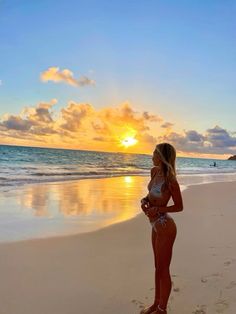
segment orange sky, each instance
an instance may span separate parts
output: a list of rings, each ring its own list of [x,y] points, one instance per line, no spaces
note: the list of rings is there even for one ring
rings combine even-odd
[[[57,100],[53,99],[47,103],[42,102],[33,107],[24,107],[18,115],[5,114],[1,117],[0,128],[0,143],[5,144],[75,149],[117,152],[142,153],[151,154],[156,144],[164,141],[172,143],[176,148],[178,156],[212,158],[217,158],[224,159],[228,158],[231,154],[214,152],[214,143],[212,140],[212,132],[226,132],[218,126],[210,130],[205,135],[193,130],[180,132],[178,127],[170,121],[165,121],[163,117],[146,111],[139,111],[135,109],[133,105],[127,102],[116,106],[105,107],[98,110],[92,105],[83,103],[70,102],[60,110],[57,110]]]

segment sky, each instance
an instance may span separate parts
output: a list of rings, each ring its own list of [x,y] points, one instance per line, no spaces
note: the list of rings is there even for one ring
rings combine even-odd
[[[172,143],[176,148],[179,156],[225,158],[236,153],[236,20],[236,0],[206,0],[190,1],[184,0],[108,1],[82,0],[58,1],[50,0],[32,1],[0,0],[0,144],[19,145],[143,153],[152,152],[155,145],[163,141]]]

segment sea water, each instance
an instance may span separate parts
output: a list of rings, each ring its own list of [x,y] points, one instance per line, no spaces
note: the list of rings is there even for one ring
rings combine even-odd
[[[61,181],[93,177],[105,177],[125,175],[149,175],[152,164],[152,156],[147,154],[114,153],[90,151],[61,149],[12,146],[0,145],[0,187],[17,186],[28,183]],[[221,175],[225,178],[236,175],[236,161],[228,160],[221,160],[197,158],[177,157],[177,174],[182,177],[191,175],[212,178],[212,182]],[[213,165],[214,161],[216,164],[215,168]]]
[[[147,184],[150,177],[150,169],[152,165],[152,156],[147,154],[110,153],[104,152],[12,146],[0,145],[0,242],[16,241],[20,240],[74,234],[94,231],[132,218],[141,213],[140,197],[147,193]],[[200,184],[221,181],[236,181],[236,161],[207,159],[177,157],[177,168],[178,180],[182,190],[192,184]],[[215,161],[216,167],[212,166]]]

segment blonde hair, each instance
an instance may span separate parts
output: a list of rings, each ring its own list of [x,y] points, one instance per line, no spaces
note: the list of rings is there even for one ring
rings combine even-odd
[[[175,179],[176,177],[176,169],[175,165],[176,155],[176,151],[174,147],[171,144],[167,143],[161,143],[157,145],[154,151],[154,154],[157,154],[158,158],[161,160],[162,164],[162,168],[165,180],[168,185],[174,177]]]

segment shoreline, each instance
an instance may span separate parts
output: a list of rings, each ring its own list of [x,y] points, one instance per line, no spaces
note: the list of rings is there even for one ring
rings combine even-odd
[[[92,234],[106,229],[111,228],[116,225],[122,224],[133,220],[140,216],[144,216],[140,209],[140,213],[126,220],[117,222],[100,228],[96,230],[93,230],[80,233],[64,234],[60,234],[52,236],[34,237],[36,238],[23,239],[11,241],[0,241],[0,247],[5,245],[9,245],[13,244],[14,245],[20,243],[24,243],[38,241],[57,240],[70,237],[83,236],[83,235]],[[180,191],[183,195],[183,192],[187,191],[192,187],[197,187],[203,185],[212,185],[222,183],[220,182],[212,182],[208,183],[202,183],[192,184],[188,186],[184,187],[184,189]],[[65,181],[62,181],[58,182],[50,182],[50,184],[63,184],[64,182]],[[175,212],[171,213],[168,213],[171,215],[176,214]],[[102,179],[110,179],[106,177],[107,178],[101,178]],[[232,182],[236,184],[236,181],[232,181]],[[97,179],[101,179],[99,178],[97,178]],[[67,182],[70,183],[72,182]]]
[[[152,301],[154,290],[154,264],[151,243],[151,227],[144,215],[140,214],[134,218],[108,226],[97,231],[74,235],[41,239],[36,239],[0,244],[0,270],[2,274],[0,289],[2,300],[0,307],[0,313],[25,314],[49,314],[54,313],[85,314],[93,312],[102,314],[117,313],[138,314],[143,306],[148,305]],[[207,313],[221,313],[234,314],[236,309],[235,293],[236,285],[235,267],[236,263],[236,250],[234,221],[236,217],[235,204],[235,196],[236,182],[217,183],[192,186],[183,192],[184,206],[183,212],[171,213],[177,225],[177,236],[174,247],[171,268],[171,272],[173,285],[168,307],[168,313],[172,314]]]
[[[60,237],[88,233],[96,231],[118,223],[132,219],[141,213],[139,201],[146,192],[146,186],[150,176],[116,176],[114,177],[99,178],[88,180],[76,180],[23,185],[13,190],[7,191],[2,194],[0,198],[0,208],[1,226],[0,243],[7,243]],[[225,183],[223,180],[218,182],[193,182],[187,185],[180,184],[182,193],[192,187],[217,183]],[[8,209],[10,205],[11,210],[8,216]],[[168,205],[171,205],[171,199]],[[232,183],[236,181],[228,181]],[[86,201],[90,199],[89,203]]]
[[[135,173],[113,174],[111,175],[107,174],[84,176],[73,178],[69,178],[65,176],[64,179],[39,181],[25,182],[21,181],[20,185],[0,185],[0,193],[9,191],[30,185],[45,184],[53,184],[68,183],[76,181],[84,180],[101,179],[121,177],[148,177],[151,175],[147,172],[148,173]],[[177,174],[177,178],[183,179],[186,178],[199,178],[199,177],[203,179],[211,177],[213,178],[209,181],[201,182],[200,180],[197,184],[201,184],[219,182],[231,182],[236,181],[236,172],[220,172],[218,173],[185,173]],[[196,184],[197,183],[187,183],[186,187]],[[9,190],[2,190],[7,189]]]

